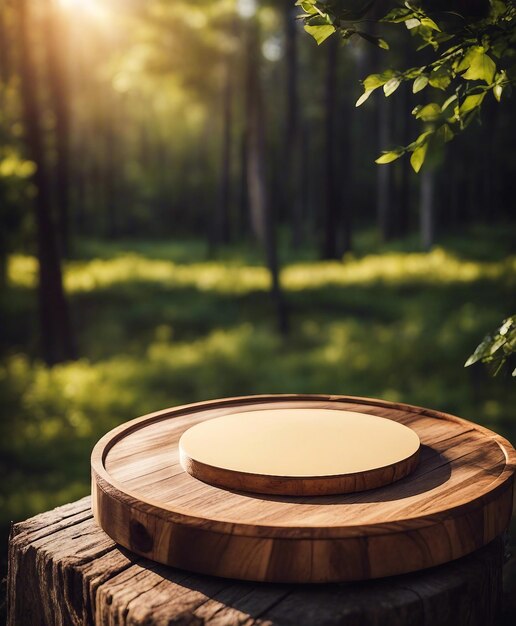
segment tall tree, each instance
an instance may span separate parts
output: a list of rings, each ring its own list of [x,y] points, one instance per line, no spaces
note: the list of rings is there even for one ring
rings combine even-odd
[[[0,111],[3,111],[5,107],[7,86],[10,80],[11,74],[11,62],[9,32],[7,25],[6,3],[1,1],[0,6]],[[7,278],[8,240],[10,235],[5,227],[0,230],[0,288],[6,284]],[[4,218],[4,213],[1,209],[5,207],[5,199],[6,191],[2,180],[0,177],[0,215]],[[0,116],[0,139],[2,142],[7,140],[7,122]]]
[[[283,185],[286,208],[285,214],[290,216],[292,232],[292,243],[295,248],[299,247],[303,240],[303,207],[299,182],[302,164],[300,116],[298,74],[299,70],[298,37],[296,23],[297,10],[291,0],[283,0],[283,14],[285,41],[285,132],[283,164],[285,169],[285,175]]]
[[[396,204],[396,221],[394,234],[399,237],[404,237],[409,233],[410,221],[411,185],[412,177],[412,172],[410,163],[406,158],[398,165],[400,172],[400,178]],[[407,85],[402,85],[402,100],[400,105],[397,110],[401,127],[400,134],[404,144],[410,143],[410,120],[406,113],[410,106],[409,90]]]
[[[420,218],[420,231],[421,245],[424,250],[429,250],[433,245],[435,241],[435,170],[431,167],[427,167],[421,172],[420,181],[420,196],[419,200]]]
[[[381,239],[384,241],[391,239],[392,227],[393,197],[392,199],[393,177],[391,168],[379,167],[376,173],[377,181],[376,198],[377,223]],[[377,109],[379,150],[384,146],[388,145],[391,139],[392,116],[391,101],[388,100],[384,103],[380,103]]]
[[[337,181],[338,177],[336,157],[337,97],[338,90],[337,79],[338,74],[337,70],[339,43],[337,38],[331,38],[326,47],[327,55],[324,97],[325,125],[324,129],[325,145],[324,157],[325,161],[324,173],[325,179],[325,189],[324,212],[322,258],[333,259],[339,258],[338,237],[340,214],[339,216],[340,202],[338,185]]]
[[[7,84],[11,75],[11,56],[12,42],[10,39],[10,35],[7,22],[7,2],[1,2],[0,5],[0,80],[3,86]]]
[[[221,244],[228,243],[230,237],[229,214],[231,182],[232,148],[233,102],[233,66],[231,57],[228,54],[225,61],[222,101],[222,136],[220,162],[220,185],[218,202],[216,204],[214,231],[214,239],[216,244]]]
[[[245,237],[250,229],[250,219],[249,198],[247,180],[248,162],[247,164],[248,152],[248,139],[247,141],[248,130],[244,127],[242,130],[238,146],[240,167],[238,173],[238,204],[237,231],[240,237]]]
[[[55,195],[57,203],[57,208],[59,235],[59,242],[63,254],[67,256],[70,251],[70,144],[70,115],[68,73],[66,65],[68,42],[66,24],[61,11],[56,4],[56,0],[45,0],[45,27],[44,32],[48,71],[48,81],[51,104],[55,119],[55,138],[56,156],[55,179]]]
[[[42,132],[40,103],[37,90],[37,75],[35,63],[32,54],[33,46],[31,42],[27,0],[17,0],[18,40],[20,51],[20,88],[23,112],[26,142],[29,155],[36,165],[34,180],[37,191],[34,201],[35,219],[37,238],[39,319],[40,338],[43,357],[49,365],[77,357],[71,328],[68,305],[64,293],[59,252],[55,228],[52,217],[51,186],[44,139]]]
[[[266,260],[271,276],[271,294],[276,313],[279,331],[285,335],[288,331],[288,318],[286,305],[280,283],[277,245],[275,224],[267,182],[266,171],[265,137],[266,133],[265,114],[260,71],[261,67],[260,58],[260,36],[257,18],[255,17],[249,20],[247,31],[246,95],[247,151],[247,179],[252,228],[255,235],[265,248]]]

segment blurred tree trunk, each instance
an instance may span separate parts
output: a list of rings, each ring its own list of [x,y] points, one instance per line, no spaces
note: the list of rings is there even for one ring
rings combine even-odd
[[[408,234],[410,227],[411,188],[412,172],[409,158],[404,158],[399,161],[400,175],[398,200],[396,210],[396,215],[395,224],[392,230],[393,234],[398,237],[404,237]],[[401,85],[401,100],[400,104],[397,108],[401,124],[400,135],[402,145],[407,145],[411,142],[410,129],[410,119],[406,113],[410,108],[410,93],[408,84]]]
[[[315,231],[311,209],[310,199],[312,195],[312,180],[310,166],[310,155],[311,143],[310,145],[311,134],[306,120],[300,129],[300,153],[301,157],[300,172],[300,179],[298,183],[300,188],[300,212],[303,222],[305,232],[311,233]]]
[[[3,86],[7,85],[11,76],[11,57],[12,41],[7,23],[6,6],[6,1],[0,3],[0,81]]]
[[[68,74],[65,62],[68,57],[68,35],[62,13],[54,0],[45,0],[44,8],[45,14],[45,26],[44,31],[45,47],[48,71],[48,82],[51,105],[55,118],[55,139],[56,155],[55,178],[55,196],[57,203],[57,208],[59,235],[59,242],[63,255],[68,256],[70,252],[70,117]]]
[[[298,248],[304,239],[303,228],[303,214],[299,175],[302,165],[300,118],[298,78],[298,38],[296,24],[296,16],[298,12],[291,0],[284,0],[285,59],[286,78],[285,83],[286,88],[285,99],[286,104],[285,115],[285,138],[283,167],[285,172],[283,191],[286,207],[285,214],[291,217],[291,235],[293,247]]]
[[[446,214],[446,219],[443,225],[449,231],[453,231],[461,228],[460,211],[461,200],[460,187],[461,180],[460,175],[462,167],[459,150],[460,146],[460,141],[453,142],[447,145],[446,150],[444,169],[446,173],[446,180],[441,181],[444,185],[443,194],[443,208]]]
[[[11,75],[11,66],[10,47],[12,43],[9,38],[9,31],[7,23],[6,6],[6,2],[0,2],[0,111],[3,111],[5,104],[5,91]],[[4,228],[0,229],[0,288],[4,287],[7,282],[8,245],[10,234],[4,224]],[[0,216],[3,217],[2,206],[6,207],[4,197],[5,192],[3,182],[0,178]],[[8,131],[4,120],[0,116],[0,141],[3,140]]]
[[[75,121],[73,138],[74,142],[72,152],[81,157],[74,159],[71,165],[71,177],[70,204],[73,209],[73,227],[70,231],[86,235],[96,226],[91,214],[92,196],[96,187],[95,174],[98,160],[91,140],[96,140],[98,135],[95,128],[95,107],[88,111],[88,116],[78,116]],[[73,66],[70,73],[69,94],[75,98],[75,102],[84,101],[91,94],[95,94],[94,99],[97,100],[96,87],[92,74],[88,69],[88,65],[83,55],[75,49],[73,57]],[[73,41],[75,33],[72,29],[69,37]]]
[[[285,300],[281,288],[279,277],[279,266],[275,226],[267,185],[266,172],[265,139],[265,114],[260,72],[259,26],[256,19],[252,19],[249,24],[247,34],[246,100],[247,150],[247,181],[252,228],[255,235],[265,249],[267,263],[271,276],[271,294],[276,313],[278,327],[281,334],[285,335],[288,331],[288,319]]]
[[[325,117],[325,166],[324,170],[325,180],[325,195],[322,258],[327,259],[334,259],[339,258],[338,241],[339,219],[339,194],[337,181],[336,146],[337,135],[336,130],[337,100],[337,70],[339,43],[338,37],[332,37],[326,42],[327,60],[324,101]]]
[[[117,205],[118,198],[117,193],[118,158],[117,139],[117,134],[114,125],[114,118],[108,113],[106,117],[103,135],[104,146],[103,182],[107,224],[107,237],[112,240],[116,239],[119,234],[119,223]],[[108,111],[112,110],[109,106]]]
[[[39,299],[40,337],[44,360],[50,365],[69,359],[75,358],[76,354],[70,323],[68,306],[64,293],[56,233],[52,219],[51,202],[51,187],[41,127],[41,114],[37,90],[37,76],[33,58],[27,7],[27,0],[17,0],[18,34],[18,42],[20,50],[20,93],[22,102],[27,146],[30,158],[35,162],[37,168],[34,177],[37,194],[34,200],[35,220],[37,231],[37,251],[39,267],[38,295]]]
[[[338,253],[339,257],[346,253],[351,251],[352,247],[353,208],[355,199],[355,187],[353,183],[353,148],[352,125],[349,121],[355,113],[355,107],[350,95],[349,82],[344,89],[340,90],[343,100],[339,105],[338,143],[338,158],[337,167],[339,184],[337,185],[340,211],[339,219],[340,223],[339,233],[340,239]]]
[[[267,203],[267,185],[265,168],[264,123],[264,115],[262,98],[259,56],[259,37],[258,28],[254,19],[248,27],[247,34],[246,100],[246,117],[247,133],[246,138],[247,160],[247,190],[248,194],[251,226],[255,237],[263,246],[265,243],[265,231]]]
[[[419,175],[420,179],[420,231],[421,245],[424,250],[428,250],[434,245],[435,239],[435,169],[428,167],[422,169]]]
[[[229,217],[231,173],[232,153],[231,148],[233,111],[232,110],[233,84],[233,70],[231,60],[228,56],[226,62],[223,93],[222,112],[222,141],[220,159],[220,182],[219,197],[216,208],[213,238],[215,246],[229,243],[230,236]]]
[[[83,234],[87,224],[87,203],[88,189],[88,175],[91,168],[89,164],[90,155],[84,150],[82,153],[81,161],[75,163],[73,175],[73,182],[74,194],[72,203],[74,206],[74,230]],[[86,147],[82,139],[76,145]]]
[[[482,149],[480,152],[480,166],[481,176],[479,176],[481,188],[481,207],[482,215],[481,219],[488,223],[492,223],[497,219],[498,201],[496,190],[496,175],[499,168],[497,162],[498,153],[495,147],[495,141],[499,117],[498,112],[498,106],[494,99],[488,98],[483,106],[482,114],[483,124],[479,130],[480,132]]]
[[[377,178],[376,211],[377,209],[377,223],[381,241],[391,240],[392,215],[392,167],[388,165],[379,165],[376,172]],[[391,99],[383,99],[383,94],[378,94],[382,99],[378,107],[378,152],[388,149],[391,139],[391,128],[392,120]]]

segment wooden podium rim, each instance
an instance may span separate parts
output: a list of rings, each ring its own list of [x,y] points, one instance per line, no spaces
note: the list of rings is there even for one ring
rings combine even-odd
[[[104,465],[106,457],[115,444],[129,434],[149,424],[153,424],[169,418],[189,415],[203,410],[220,408],[293,401],[345,403],[405,411],[440,420],[449,420],[476,431],[498,445],[506,459],[505,467],[489,484],[488,488],[481,491],[473,498],[458,500],[453,507],[445,505],[424,517],[417,513],[396,519],[397,532],[403,532],[415,522],[416,528],[423,528],[453,517],[458,517],[491,502],[512,486],[513,478],[516,467],[516,452],[510,442],[487,428],[450,414],[413,405],[363,397],[315,394],[264,394],[211,400],[184,405],[155,412],[131,420],[115,428],[102,437],[94,447],[91,457],[92,481],[104,494],[135,511],[156,516],[166,521],[181,525],[201,528],[223,533],[230,531],[233,535],[255,536],[258,530],[261,537],[284,536],[287,527],[277,524],[272,525],[259,523],[234,525],[234,521],[223,519],[206,519],[192,514],[186,510],[179,510],[150,498],[142,498],[136,493],[126,489],[121,483],[110,476]],[[350,537],[359,534],[386,534],[385,523],[381,521],[374,523],[348,523],[344,526],[307,526],[300,524],[288,527],[289,536],[329,538]]]
[[[305,583],[345,582],[385,577],[428,568],[462,557],[484,546],[506,530],[511,518],[516,454],[510,443],[487,429],[445,413],[397,403],[344,396],[267,395],[209,401],[156,412],[120,426],[100,440],[92,454],[92,508],[98,524],[114,540],[137,554],[174,567],[204,574],[254,581]],[[179,464],[178,440],[187,427],[227,411],[238,412],[245,406],[277,408],[288,404],[289,408],[308,406],[375,413],[411,425],[421,439],[421,461],[408,477],[378,489],[345,495],[285,497],[253,494],[221,489],[200,481],[187,474]]]

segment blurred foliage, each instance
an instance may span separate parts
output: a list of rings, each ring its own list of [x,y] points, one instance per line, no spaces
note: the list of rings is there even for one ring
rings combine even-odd
[[[315,250],[306,252],[303,260],[292,259],[283,270],[283,281],[294,322],[290,337],[282,340],[274,330],[274,314],[267,294],[269,275],[244,249],[226,248],[226,262],[205,261],[206,249],[202,242],[83,243],[81,259],[66,263],[66,281],[79,334],[81,360],[48,368],[35,359],[30,330],[34,315],[34,258],[18,255],[10,257],[8,298],[1,301],[3,361],[0,368],[2,493],[0,499],[3,525],[89,492],[89,452],[95,441],[113,426],[144,413],[187,402],[233,395],[281,392],[328,393],[373,396],[435,407],[465,416],[514,437],[516,391],[506,378],[491,379],[481,369],[462,370],[460,364],[475,346],[478,336],[494,325],[514,299],[516,260],[501,243],[486,244],[476,257],[459,252],[468,249],[467,239],[458,239],[449,246],[426,253],[411,252],[409,243],[372,254],[360,253],[337,262],[316,262]],[[365,233],[362,244],[366,250],[369,237]]]
[[[379,164],[389,164],[407,153],[411,153],[410,161],[414,171],[419,172],[428,155],[436,154],[459,132],[467,128],[474,119],[478,119],[484,99],[490,92],[499,103],[504,92],[509,90],[516,81],[516,6],[512,0],[488,0],[479,12],[477,5],[451,3],[444,8],[440,3],[416,2],[388,3],[397,5],[381,18],[376,17],[377,22],[388,24],[401,24],[409,30],[416,42],[417,51],[432,48],[434,54],[421,65],[403,70],[390,69],[370,75],[363,80],[364,92],[355,106],[363,104],[376,89],[382,87],[386,97],[391,96],[404,81],[411,81],[413,94],[430,87],[442,92],[433,102],[417,105],[411,113],[424,124],[423,132],[409,145],[386,151],[375,161]],[[336,32],[345,40],[358,36],[366,39],[384,49],[390,49],[385,40],[361,31],[359,26],[375,7],[375,0],[364,0],[352,4],[322,0],[298,0],[296,4],[302,8],[305,28],[320,44]],[[374,16],[367,21],[376,21]]]
[[[511,316],[503,321],[503,323],[494,331],[486,335],[473,354],[468,359],[464,365],[467,367],[479,361],[489,365],[494,375],[497,375],[508,362],[513,360],[512,358],[516,351],[516,316]],[[516,367],[512,372],[512,377],[516,376]]]

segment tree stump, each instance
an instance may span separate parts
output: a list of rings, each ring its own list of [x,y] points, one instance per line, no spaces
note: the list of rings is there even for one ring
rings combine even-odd
[[[8,626],[143,625],[148,626],[211,625],[338,626],[387,626],[391,625],[446,626],[495,626],[500,609],[502,592],[503,541],[500,537],[476,552],[451,563],[412,574],[352,584],[300,585],[253,583],[196,575],[154,563],[117,546],[94,522],[91,511],[91,500],[87,497],[13,526],[9,549],[8,600]]]

